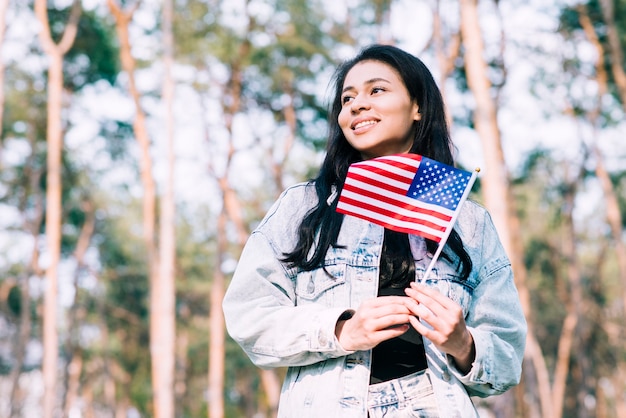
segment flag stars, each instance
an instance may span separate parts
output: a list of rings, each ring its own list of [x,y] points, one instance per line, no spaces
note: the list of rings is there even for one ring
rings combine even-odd
[[[407,195],[431,204],[445,207],[453,210],[457,208],[460,199],[471,175],[455,168],[446,166],[442,164],[434,163],[430,160],[425,159],[418,168],[415,178]]]

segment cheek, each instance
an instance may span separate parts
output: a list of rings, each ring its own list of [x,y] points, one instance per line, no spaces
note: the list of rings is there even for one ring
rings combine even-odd
[[[345,129],[349,128],[350,120],[350,118],[348,112],[347,113],[345,109],[342,109],[338,116],[337,120],[339,125],[341,129],[345,131]]]

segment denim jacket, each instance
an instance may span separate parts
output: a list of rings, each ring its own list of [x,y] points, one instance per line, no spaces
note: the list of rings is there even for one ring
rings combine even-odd
[[[371,359],[371,351],[345,351],[335,337],[335,324],[344,312],[354,310],[366,299],[377,297],[379,262],[384,232],[382,227],[352,216],[345,216],[339,235],[337,248],[330,248],[325,258],[325,266],[331,277],[321,269],[306,272],[287,267],[280,260],[285,252],[293,250],[297,237],[297,229],[303,217],[318,202],[313,183],[302,183],[287,189],[273,206],[248,240],[224,299],[223,306],[228,332],[256,365],[263,368],[288,367],[280,398],[278,418],[314,418],[323,417],[365,418]],[[475,341],[476,357],[470,371],[464,375],[456,369],[453,360],[424,338],[429,373],[442,417],[478,417],[469,396],[483,397],[504,392],[519,382],[526,335],[526,326],[510,265],[490,217],[484,208],[473,202],[466,201],[455,225],[473,262],[473,268],[468,279],[462,281],[450,263],[440,257],[426,282],[458,303],[463,309],[467,326]],[[429,261],[423,239],[411,234],[410,243],[415,260],[418,279],[423,275]]]

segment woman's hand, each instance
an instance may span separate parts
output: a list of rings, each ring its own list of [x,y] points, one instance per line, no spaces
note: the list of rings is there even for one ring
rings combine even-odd
[[[355,312],[351,319],[338,321],[335,329],[335,333],[342,347],[348,351],[367,350],[373,348],[381,342],[404,334],[410,328],[409,321],[412,313],[406,305],[409,298],[402,296],[384,296],[365,301]]]
[[[406,289],[406,293],[410,302],[406,304],[414,316],[410,316],[410,323],[421,335],[429,339],[437,348],[453,357],[457,367],[462,373],[468,373],[475,358],[475,347],[473,338],[466,326],[461,307],[456,302],[427,286],[411,282],[411,287]],[[432,329],[425,326],[417,317],[423,320],[430,325]]]

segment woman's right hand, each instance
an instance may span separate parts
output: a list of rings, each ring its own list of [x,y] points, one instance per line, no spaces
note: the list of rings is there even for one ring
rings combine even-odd
[[[407,298],[403,296],[384,296],[364,301],[349,320],[339,320],[335,329],[335,333],[343,349],[350,351],[367,350],[373,348],[381,342],[404,334],[410,328],[409,318],[412,314],[405,304]]]

